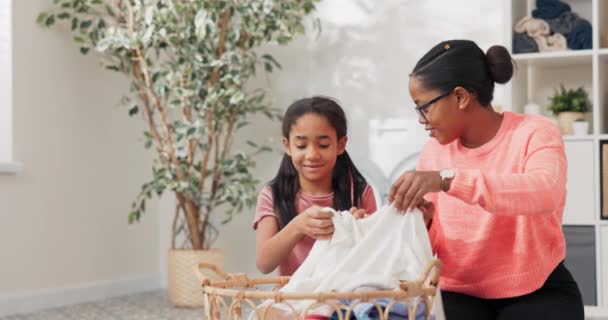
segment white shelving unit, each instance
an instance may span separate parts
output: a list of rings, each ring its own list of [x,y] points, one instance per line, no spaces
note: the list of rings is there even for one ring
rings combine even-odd
[[[568,230],[589,240],[584,243],[577,243],[573,240],[569,245],[575,245],[578,249],[568,248],[566,263],[570,269],[594,270],[596,281],[588,281],[588,274],[579,277],[573,272],[584,295],[586,316],[601,316],[608,317],[608,220],[601,219],[601,144],[608,141],[608,0],[561,0],[571,5],[572,11],[591,22],[593,29],[593,49],[571,51],[512,54],[517,67],[513,79],[505,87],[505,111],[522,112],[525,105],[530,102],[546,107],[548,99],[562,83],[569,88],[575,88],[582,85],[589,93],[594,107],[588,116],[590,121],[590,131],[588,135],[580,136],[564,136],[564,140],[568,159],[568,193],[563,223],[568,238]],[[505,2],[507,16],[506,43],[509,49],[512,44],[513,27],[523,16],[530,15],[535,6],[535,0],[511,0]],[[569,264],[569,258],[580,265],[574,267]],[[581,256],[588,253],[591,257]],[[545,108],[545,114],[549,115]]]

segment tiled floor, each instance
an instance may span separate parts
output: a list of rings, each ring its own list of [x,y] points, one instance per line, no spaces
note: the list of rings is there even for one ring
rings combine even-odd
[[[9,316],[0,318],[0,320],[132,320],[164,320],[168,319],[191,320],[198,320],[203,319],[203,311],[200,309],[190,309],[176,308],[171,305],[168,299],[166,291],[159,290],[131,295],[111,298],[104,300],[68,306],[27,314]],[[608,318],[586,318],[589,320],[608,320]]]
[[[131,295],[111,298],[104,300],[68,306],[46,310],[29,314],[16,315],[0,318],[0,320],[132,320],[164,320],[169,319],[192,320],[198,320],[203,319],[203,311],[200,309],[190,309],[174,308],[168,300],[166,291],[152,291]]]

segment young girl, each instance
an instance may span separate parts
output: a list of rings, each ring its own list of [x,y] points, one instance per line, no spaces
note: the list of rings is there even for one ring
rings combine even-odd
[[[376,211],[376,204],[373,191],[351,160],[345,149],[347,141],[347,126],[344,111],[334,100],[322,97],[300,99],[293,103],[285,113],[282,125],[284,156],[277,175],[259,194],[253,227],[256,231],[256,264],[261,273],[270,273],[278,267],[279,275],[292,275],[306,258],[316,239],[327,239],[333,234],[332,213],[321,211],[321,207],[332,207],[337,210],[350,210],[357,218]]]

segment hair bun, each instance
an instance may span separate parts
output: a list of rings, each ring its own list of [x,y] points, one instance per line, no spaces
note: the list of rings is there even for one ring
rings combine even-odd
[[[501,84],[507,83],[511,78],[513,74],[513,62],[509,53],[507,49],[503,46],[498,45],[494,45],[489,48],[486,53],[486,60],[492,77],[495,82]]]

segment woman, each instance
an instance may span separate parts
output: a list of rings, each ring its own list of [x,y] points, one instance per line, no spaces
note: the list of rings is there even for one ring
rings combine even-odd
[[[433,138],[423,148],[416,171],[403,173],[389,191],[389,200],[402,212],[419,206],[425,213],[433,249],[444,264],[440,284],[447,319],[584,319],[583,305],[578,286],[563,263],[565,256],[565,242],[562,228],[567,164],[562,137],[558,129],[544,117],[494,111],[491,105],[495,83],[505,84],[512,77],[513,65],[508,51],[503,46],[493,46],[485,54],[473,41],[456,40],[441,42],[423,56],[410,75],[409,90],[421,123]]]

